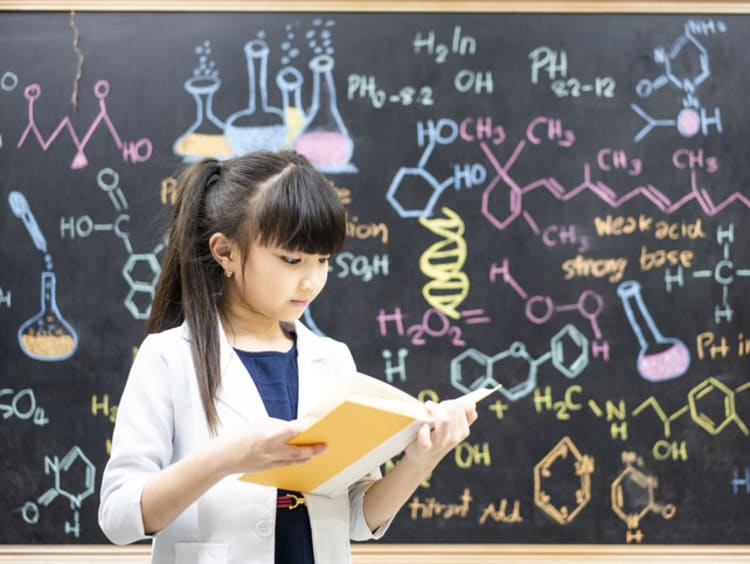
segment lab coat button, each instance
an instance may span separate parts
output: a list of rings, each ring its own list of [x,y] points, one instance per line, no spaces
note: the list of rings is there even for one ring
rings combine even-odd
[[[262,520],[257,523],[255,528],[258,535],[262,537],[267,537],[271,535],[273,531],[272,530],[272,525],[271,521]]]

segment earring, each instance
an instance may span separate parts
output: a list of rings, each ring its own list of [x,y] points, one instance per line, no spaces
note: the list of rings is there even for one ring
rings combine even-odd
[[[229,270],[224,270],[224,276],[228,279],[232,277],[233,275],[233,271]]]

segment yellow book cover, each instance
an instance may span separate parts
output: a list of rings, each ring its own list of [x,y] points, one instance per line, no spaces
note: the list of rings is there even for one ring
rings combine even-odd
[[[310,412],[315,418],[311,425],[291,440],[290,444],[306,444],[325,443],[328,447],[325,453],[301,464],[244,474],[241,480],[300,492],[331,496],[345,491],[351,484],[399,453],[413,440],[421,424],[430,422],[430,415],[422,403],[407,393],[387,383],[357,372],[347,380],[347,384]],[[496,388],[476,390],[464,396],[475,403],[493,392]]]

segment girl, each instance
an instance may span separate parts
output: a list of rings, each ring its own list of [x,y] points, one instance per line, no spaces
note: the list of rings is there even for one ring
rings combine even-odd
[[[325,450],[325,445],[293,446],[286,444],[306,423],[295,418],[356,368],[346,345],[314,334],[297,320],[326,283],[329,256],[342,248],[345,237],[345,211],[330,182],[301,155],[287,152],[253,154],[223,162],[207,159],[188,167],[178,178],[178,198],[169,230],[169,240],[145,338],[135,359],[119,405],[110,458],[102,479],[99,525],[111,541],[121,545],[153,536],[152,563],[307,563],[330,564],[350,562],[349,539],[362,540],[382,537],[393,517],[423,479],[453,447],[466,438],[477,411],[459,400],[427,405],[437,422],[432,429],[425,424],[396,467],[382,478],[378,468],[348,488],[348,493],[332,498],[286,492],[237,480],[241,473],[305,462]]]

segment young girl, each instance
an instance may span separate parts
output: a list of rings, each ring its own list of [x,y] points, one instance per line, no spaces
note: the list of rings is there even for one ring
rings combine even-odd
[[[240,473],[302,463],[325,451],[325,445],[292,446],[285,443],[306,425],[296,417],[356,370],[350,351],[342,343],[315,335],[297,320],[326,283],[329,256],[342,248],[345,237],[345,212],[330,182],[301,155],[285,152],[253,154],[223,162],[207,159],[189,166],[178,179],[178,199],[169,230],[169,241],[148,324],[148,334],[137,353],[119,404],[110,458],[103,475],[99,513],[100,527],[111,541],[121,545],[153,536],[152,563],[307,563],[330,564],[350,562],[349,539],[362,540],[382,537],[393,517],[423,479],[453,447],[466,438],[477,413],[474,406],[455,400],[427,405],[437,422],[432,429],[425,424],[394,469],[382,477],[378,468],[348,488],[348,493],[331,498],[282,491],[237,480]]]

